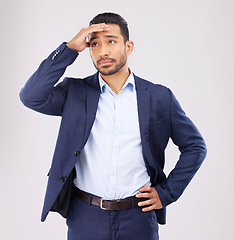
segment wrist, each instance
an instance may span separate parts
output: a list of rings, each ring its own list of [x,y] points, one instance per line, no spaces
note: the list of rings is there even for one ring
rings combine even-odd
[[[78,52],[78,50],[69,42],[65,44],[67,45],[66,46],[75,51]]]

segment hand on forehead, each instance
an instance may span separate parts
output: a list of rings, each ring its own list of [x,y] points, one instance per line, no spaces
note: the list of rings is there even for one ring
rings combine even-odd
[[[103,23],[98,23],[100,24],[94,24],[89,27],[90,30],[88,38],[90,41],[91,37],[92,37],[96,35],[97,33],[102,32],[106,32],[110,30],[109,26],[107,24]]]

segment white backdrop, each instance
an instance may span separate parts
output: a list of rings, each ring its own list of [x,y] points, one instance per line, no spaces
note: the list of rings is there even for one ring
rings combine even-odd
[[[172,89],[187,114],[199,128],[207,143],[208,155],[203,165],[180,199],[168,207],[167,225],[160,227],[160,240],[233,240],[233,216],[234,212],[233,175],[234,159],[232,139],[234,109],[233,105],[234,55],[234,33],[233,22],[234,2],[230,0],[179,0],[113,1],[37,0],[2,0],[0,9],[1,39],[0,49],[1,57],[1,125],[1,166],[0,185],[1,193],[0,202],[1,224],[0,239],[7,240],[23,239],[28,240],[54,239],[59,240],[66,240],[66,229],[65,220],[55,213],[51,213],[44,224],[40,222],[40,217],[47,180],[47,174],[51,161],[57,136],[60,119],[39,114],[24,107],[19,100],[18,94],[26,81],[37,68],[41,61],[63,41],[69,41],[82,27],[86,27],[90,19],[100,12],[111,11],[119,13],[128,21],[131,38],[135,43],[135,49],[129,60],[130,66],[134,73],[153,82],[165,85]],[[66,72],[66,76],[82,77],[95,73],[87,49]],[[168,173],[178,159],[178,151],[170,142],[166,155],[166,172]]]

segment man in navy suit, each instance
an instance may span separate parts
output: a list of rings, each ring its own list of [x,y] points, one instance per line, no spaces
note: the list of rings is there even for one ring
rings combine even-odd
[[[58,212],[67,219],[69,240],[90,240],[94,239],[107,240],[123,240],[127,239],[148,240],[158,239],[158,224],[165,224],[166,206],[178,199],[202,163],[206,155],[206,147],[203,138],[191,120],[187,117],[170,89],[160,85],[154,84],[138,77],[132,73],[128,66],[127,60],[134,47],[134,43],[129,40],[129,34],[126,21],[119,14],[109,13],[102,13],[93,18],[89,27],[82,29],[69,43],[63,43],[43,61],[36,72],[31,76],[20,93],[20,97],[25,106],[42,113],[62,117],[61,125],[51,167],[42,215],[43,222],[50,210]],[[91,58],[98,73],[83,79],[75,78],[65,78],[61,83],[57,83],[69,65],[73,63],[79,54],[87,48],[89,48]],[[177,145],[181,154],[176,165],[167,178],[163,171],[165,159],[164,154],[169,138]]]

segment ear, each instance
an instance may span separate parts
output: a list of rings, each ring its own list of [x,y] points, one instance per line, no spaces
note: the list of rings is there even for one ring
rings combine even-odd
[[[133,41],[127,41],[125,45],[126,45],[126,54],[129,55],[133,52],[134,46],[134,45]]]

